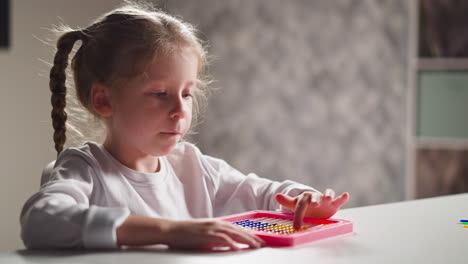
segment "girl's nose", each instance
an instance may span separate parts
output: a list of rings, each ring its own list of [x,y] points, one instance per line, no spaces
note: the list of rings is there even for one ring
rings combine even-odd
[[[182,98],[179,98],[175,99],[172,105],[172,108],[170,112],[170,117],[173,119],[180,119],[185,117],[186,115],[186,107]]]

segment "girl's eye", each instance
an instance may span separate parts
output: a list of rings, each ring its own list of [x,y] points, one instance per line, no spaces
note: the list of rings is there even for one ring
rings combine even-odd
[[[153,93],[155,96],[161,97],[167,95],[167,92],[157,92]]]
[[[169,94],[166,92],[154,92],[150,94],[154,95],[152,96],[161,97],[165,97]],[[186,93],[182,94],[183,99],[184,98],[188,98],[192,97],[192,94],[190,93]]]

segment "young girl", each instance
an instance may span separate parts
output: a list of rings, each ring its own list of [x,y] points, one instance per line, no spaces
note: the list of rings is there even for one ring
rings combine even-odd
[[[283,210],[295,214],[294,226],[299,229],[303,217],[330,218],[350,197],[345,193],[335,199],[333,190],[329,189],[323,194],[310,187],[290,181],[278,182],[258,177],[254,174],[244,175],[222,160],[202,154],[196,146],[182,140],[191,126],[192,116],[196,114],[206,90],[204,73],[207,55],[192,26],[154,8],[128,3],[104,15],[86,29],[65,32],[58,40],[56,53],[50,75],[50,88],[52,93],[54,140],[58,156],[43,172],[41,188],[25,204],[21,213],[22,238],[27,248],[114,248],[125,246],[164,244],[174,248],[210,248],[214,246],[228,246],[237,251],[239,242],[256,249],[264,244],[262,240],[239,227],[211,218],[255,209],[270,210]],[[64,149],[66,113],[65,108],[65,72],[72,47],[79,39],[82,43],[71,62],[77,97],[84,108],[104,122],[107,134],[103,143],[88,142],[79,147]]]

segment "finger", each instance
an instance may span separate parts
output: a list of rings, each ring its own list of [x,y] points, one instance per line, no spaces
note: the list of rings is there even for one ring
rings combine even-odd
[[[227,235],[223,233],[218,233],[214,235],[213,236],[214,240],[212,244],[220,244],[225,246],[229,246],[231,249],[237,251],[241,249],[236,245],[236,244],[234,240]]]
[[[293,228],[297,230],[301,229],[303,219],[307,209],[311,201],[312,194],[310,193],[304,193],[299,196],[298,202],[297,200],[294,216],[293,227]]]
[[[337,208],[338,208],[342,207],[349,199],[349,193],[346,192],[344,193],[335,199],[331,204]]]
[[[258,245],[263,246],[266,244],[264,240],[257,236],[251,233],[240,227],[233,224],[230,224],[232,227],[229,228],[230,232],[231,233],[237,236],[238,235],[242,236],[245,238],[252,240],[254,240]]]
[[[312,195],[311,200],[311,206],[316,208],[319,207],[322,199],[322,194],[317,192],[315,192],[310,195]]]
[[[332,201],[334,199],[335,195],[335,194],[334,190],[330,189],[326,189],[324,193],[324,195],[323,200],[330,201]]]
[[[264,241],[260,239],[256,236],[252,234],[247,231],[243,230],[242,229],[240,233],[238,230],[231,229],[228,229],[224,230],[225,233],[226,234],[237,242],[249,245],[252,248],[259,248],[264,245]]]
[[[276,201],[281,205],[291,210],[294,210],[296,204],[296,200],[288,195],[283,195],[285,194],[278,193],[275,197]]]

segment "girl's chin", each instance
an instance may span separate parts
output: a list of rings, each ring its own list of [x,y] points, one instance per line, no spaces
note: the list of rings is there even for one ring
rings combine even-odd
[[[168,154],[174,149],[178,142],[177,140],[176,142],[172,143],[159,144],[153,148],[152,149],[150,153],[151,155],[156,156],[163,156]]]

